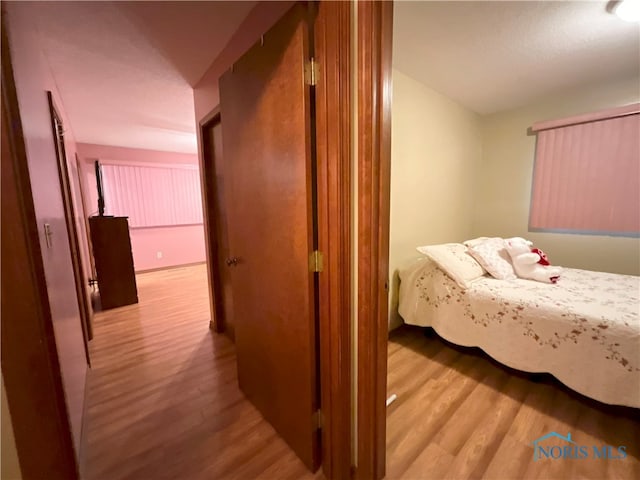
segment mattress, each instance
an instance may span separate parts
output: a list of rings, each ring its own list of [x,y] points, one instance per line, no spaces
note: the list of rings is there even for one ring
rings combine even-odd
[[[640,277],[565,268],[558,284],[547,284],[523,279],[499,280],[486,276],[474,281],[465,291],[453,281],[426,256],[400,273],[399,313],[407,324],[432,327],[440,336],[457,345],[479,347],[496,360],[510,367],[527,372],[548,372],[573,390],[605,403],[640,408]]]

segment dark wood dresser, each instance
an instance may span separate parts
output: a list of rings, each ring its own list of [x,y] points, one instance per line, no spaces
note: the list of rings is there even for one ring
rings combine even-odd
[[[103,310],[136,303],[138,303],[137,290],[131,244],[127,217],[95,216],[89,218],[92,245],[100,297],[101,306]]]

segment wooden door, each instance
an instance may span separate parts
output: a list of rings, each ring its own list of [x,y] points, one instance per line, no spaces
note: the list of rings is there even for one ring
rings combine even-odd
[[[212,282],[215,300],[215,320],[217,331],[224,331],[231,339],[235,339],[233,319],[233,297],[230,273],[233,263],[227,262],[231,257],[228,238],[227,215],[228,210],[225,200],[225,172],[223,158],[223,154],[221,117],[219,113],[202,127],[204,164],[204,174],[210,177],[206,179],[208,212],[210,216],[208,222],[212,237],[210,257],[211,261],[211,271],[215,278]]]
[[[310,469],[316,469],[319,463],[318,431],[313,418],[318,405],[317,373],[315,276],[309,270],[309,258],[314,248],[314,179],[312,151],[311,91],[305,80],[305,67],[310,57],[308,13],[305,5],[297,4],[220,79],[220,88],[229,229],[233,267],[231,273],[239,384],[245,394]]]
[[[51,92],[47,92],[51,116],[58,167],[58,171],[69,243],[78,305],[83,335],[85,352],[87,363],[91,365],[88,346],[88,342],[92,337],[92,313],[87,289],[85,287],[84,270],[80,253],[80,249],[75,219],[75,211],[71,192],[70,179],[66,157],[66,152],[64,144],[64,127],[60,116],[54,104]]]

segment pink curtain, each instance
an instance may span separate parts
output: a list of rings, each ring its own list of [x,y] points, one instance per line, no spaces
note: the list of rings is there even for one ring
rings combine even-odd
[[[203,222],[199,175],[198,169],[186,167],[172,167],[140,166],[112,164],[103,164],[102,169],[104,181],[106,213],[110,215],[128,216],[130,227],[143,227],[199,224]]]
[[[603,119],[602,112],[598,112],[598,120],[573,123],[568,120],[565,125],[538,131],[530,219],[530,229],[559,230],[630,235],[640,233],[640,116],[637,112]]]

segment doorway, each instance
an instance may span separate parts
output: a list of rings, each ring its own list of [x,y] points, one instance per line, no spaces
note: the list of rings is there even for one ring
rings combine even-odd
[[[371,478],[382,478],[387,458],[386,473],[391,478],[445,477],[462,478],[480,477],[533,478],[584,476],[602,476],[603,469],[618,469],[620,464],[584,466],[533,462],[530,440],[544,433],[539,425],[557,431],[578,431],[596,444],[614,436],[630,443],[638,424],[633,411],[598,404],[583,398],[547,379],[531,378],[497,364],[477,350],[456,346],[440,338],[434,331],[406,325],[392,332],[387,351],[388,310],[383,308],[372,316],[358,318],[366,330],[378,328],[374,333],[360,331],[359,348],[383,367],[366,379],[358,394],[376,393],[366,411],[378,410],[369,423],[358,428],[369,432],[371,449],[363,451],[365,461],[373,460],[380,468]],[[497,178],[496,165],[513,167],[517,149],[495,144],[497,139],[513,133],[524,139],[529,125],[522,120],[545,107],[550,111],[575,93],[565,92],[547,102],[537,102],[529,108],[478,116],[463,109],[459,102],[447,97],[426,79],[394,70],[394,114],[414,110],[403,121],[394,118],[394,127],[401,125],[396,146],[406,150],[394,160],[415,155],[414,169],[404,169],[402,161],[392,164],[391,174],[403,178],[405,190],[393,184],[391,192],[380,188],[373,196],[376,205],[401,204],[413,187],[423,195],[411,197],[419,205],[422,224],[403,233],[414,233],[423,239],[402,242],[398,225],[382,225],[383,237],[390,235],[397,249],[405,248],[408,258],[402,259],[392,253],[393,270],[404,270],[422,256],[414,251],[417,246],[463,241],[478,236],[471,233],[468,213],[451,215],[448,208],[473,204],[463,187],[478,184],[478,177],[469,182],[470,167],[453,172],[437,162],[450,166],[457,164],[451,156],[471,157],[479,139],[473,123],[482,122],[491,133],[491,158],[483,163],[483,178]],[[365,65],[372,63],[378,79],[359,101],[379,112],[372,100],[381,99],[384,112],[384,85],[391,77],[391,62],[378,71],[379,55],[391,54],[391,31],[381,38],[376,32],[382,32],[380,17],[363,7],[367,26],[358,33],[374,39],[372,62],[367,49],[362,50]],[[378,150],[374,152],[371,164],[360,164],[366,173],[373,175],[373,189],[384,183],[390,157],[384,157],[384,136],[389,133],[390,124],[379,123],[384,117],[374,117],[373,126],[381,125]],[[389,257],[376,228],[364,228],[373,238],[374,265],[386,280]],[[458,25],[456,8],[468,8],[442,2],[437,4],[414,4],[415,8],[451,9],[451,25]],[[433,143],[441,147],[410,152],[409,145],[419,144],[432,135]],[[518,156],[519,165],[510,179],[527,180],[520,169],[535,157],[527,153],[528,160]],[[423,222],[429,205],[443,215],[443,222]],[[426,268],[414,277],[405,277],[413,286],[433,274]],[[510,186],[516,203],[529,198]],[[413,211],[395,211],[395,218],[409,219]],[[453,85],[455,73],[442,71],[448,85]],[[491,202],[492,209],[482,209],[482,215],[494,217],[496,205]],[[428,30],[415,13],[412,18],[424,31]],[[414,47],[417,36],[408,30],[407,36]],[[360,364],[359,373],[372,373],[367,365]],[[427,199],[427,195],[437,193],[440,187],[446,194]],[[375,388],[388,378],[388,384],[381,392]],[[393,394],[392,402],[386,409],[384,399]],[[479,2],[477,8],[491,9],[490,4]],[[629,458],[628,468],[637,464],[637,458]],[[415,56],[407,54],[404,61],[416,62]],[[367,305],[379,306],[382,302],[367,300]],[[443,283],[454,283],[441,272]],[[378,287],[367,278],[366,288]],[[510,6],[515,9],[526,7],[515,2]],[[444,35],[443,40],[450,45],[456,43]],[[438,23],[446,29],[448,24],[439,18]],[[455,148],[446,149],[447,138]],[[520,125],[520,132],[514,132],[513,125]],[[378,251],[383,251],[382,258],[374,258]],[[518,224],[526,230],[526,219]],[[491,224],[495,228],[504,218]],[[408,131],[416,135],[407,139]],[[384,381],[378,377],[384,370]],[[633,87],[637,94],[637,78]]]
[[[315,88],[316,114],[318,240],[318,251],[322,253],[323,269],[318,274],[319,303],[318,350],[322,367],[319,374],[321,412],[310,417],[316,426],[320,423],[323,448],[323,472],[330,478],[347,478],[350,474],[351,413],[350,408],[350,333],[350,251],[350,177],[350,58],[349,54],[350,32],[350,6],[348,2],[320,2],[315,20],[314,37],[316,61],[321,67],[317,70],[317,84]],[[213,110],[201,123],[200,135],[204,149],[201,158],[204,184],[218,177],[212,157],[205,152],[215,146],[215,125],[219,114],[223,132],[233,130],[224,111]],[[210,259],[218,258],[218,268],[227,269],[227,261],[236,257],[242,263],[242,257],[231,254],[222,257],[217,249],[215,223],[212,219],[207,228]],[[227,139],[223,135],[224,149],[224,185],[222,191],[229,192],[227,163],[228,157]],[[215,210],[216,189],[210,187],[205,195],[208,210]],[[213,298],[217,303],[220,290],[215,284],[218,273],[211,270]],[[308,273],[310,252],[304,255],[304,271]],[[254,48],[258,49],[270,40],[267,34]],[[224,311],[222,323],[215,319],[214,328],[224,329]],[[331,30],[330,26],[341,26],[337,31]],[[218,306],[214,305],[211,310],[218,312]],[[238,300],[234,289],[234,301]]]
[[[47,96],[50,110],[59,178],[69,242],[78,306],[80,313],[86,359],[89,366],[91,365],[88,343],[93,338],[92,323],[93,310],[90,305],[89,294],[87,287],[88,281],[84,275],[85,271],[82,258],[73,199],[71,184],[64,141],[64,127],[61,117],[54,104],[52,93],[48,91]]]
[[[218,333],[225,333],[234,341],[233,312],[233,295],[230,276],[230,269],[233,265],[228,236],[228,223],[225,196],[225,176],[223,156],[221,113],[217,107],[207,119],[200,123],[200,131],[202,146],[203,173],[202,179],[205,207],[205,233],[209,247],[207,253],[209,261],[209,282],[211,286],[211,309],[214,313],[210,326]]]

